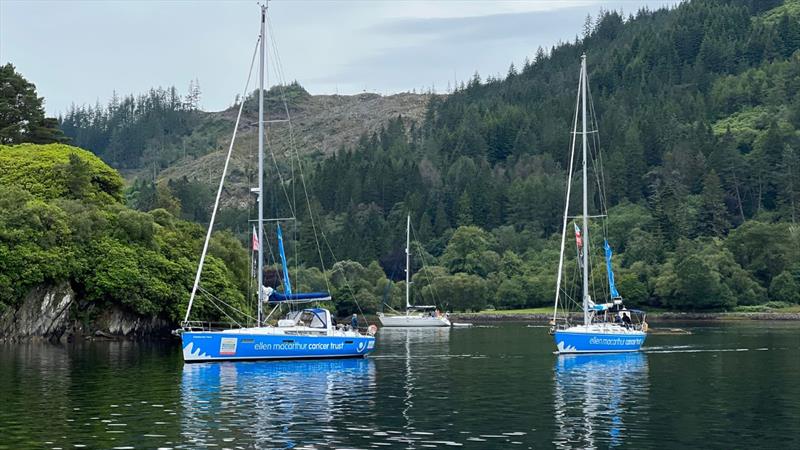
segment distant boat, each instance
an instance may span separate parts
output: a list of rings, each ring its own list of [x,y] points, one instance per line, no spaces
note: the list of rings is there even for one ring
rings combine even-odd
[[[214,329],[205,323],[189,321],[194,300],[199,287],[202,270],[212,231],[226,172],[241,114],[243,102],[240,106],[233,137],[227,156],[215,203],[185,317],[181,329],[175,331],[181,336],[184,362],[194,362],[232,360],[300,359],[363,357],[375,349],[374,325],[369,328],[370,335],[361,334],[358,330],[334,325],[331,313],[323,307],[311,307],[290,312],[274,326],[266,325],[262,307],[267,304],[274,306],[273,313],[282,305],[315,303],[331,300],[330,294],[326,292],[306,293],[292,293],[280,225],[276,226],[280,255],[283,265],[283,279],[284,293],[263,286],[264,240],[263,226],[265,221],[263,200],[264,186],[264,94],[266,23],[266,6],[261,6],[261,19],[259,79],[259,105],[258,188],[253,190],[258,195],[258,229],[253,241],[257,251],[258,304],[254,327],[239,327],[223,329]]]
[[[390,314],[378,313],[379,319],[383,327],[449,327],[451,324],[446,313],[442,313],[436,305],[411,305],[410,298],[410,214],[407,218],[406,266],[406,308],[404,314]]]
[[[605,262],[607,273],[607,290],[600,295],[609,297],[602,303],[596,303],[591,296],[590,276],[591,268],[590,252],[588,182],[587,135],[598,130],[587,130],[588,79],[585,53],[582,58],[579,87],[580,105],[576,105],[576,109],[566,191],[566,203],[564,211],[560,253],[551,334],[553,334],[558,353],[590,353],[639,351],[645,340],[647,328],[644,311],[625,309],[622,298],[616,288],[611,262],[612,249],[604,238]],[[569,206],[577,134],[582,135],[582,216],[582,229],[574,222],[577,255],[576,260],[581,275],[583,323],[575,325],[570,322],[568,303],[578,303],[566,291],[562,291],[562,283],[566,238],[569,220]],[[604,193],[601,183],[603,177],[598,177],[597,183],[601,204],[601,219],[606,217]],[[582,132],[577,129],[578,111],[582,111]],[[595,167],[596,173],[603,169]]]

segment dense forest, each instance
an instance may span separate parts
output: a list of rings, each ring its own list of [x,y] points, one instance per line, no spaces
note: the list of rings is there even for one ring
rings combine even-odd
[[[310,288],[330,287],[339,298],[339,313],[354,311],[353,296],[366,311],[377,309],[383,300],[399,306],[402,289],[402,272],[405,214],[411,214],[414,227],[414,294],[456,310],[533,307],[551,304],[554,291],[564,187],[580,55],[587,53],[592,98],[598,120],[608,205],[608,235],[616,256],[619,290],[631,303],[655,308],[756,310],[800,302],[800,108],[800,1],[694,0],[668,10],[643,11],[627,16],[608,10],[588,19],[580,37],[547,50],[539,48],[522,67],[510,67],[506,77],[482,79],[477,75],[449,96],[433,96],[424,120],[410,126],[399,118],[328,159],[307,161],[310,208],[296,208],[297,221],[290,234],[299,240],[293,255]],[[129,106],[86,109],[97,117],[81,123],[81,110],[73,110],[61,123],[65,133],[119,169],[174,160],[178,148],[170,136],[209,135],[193,124],[194,106],[169,91],[153,91],[148,98],[128,99]],[[192,220],[206,220],[212,180],[187,180],[169,185],[140,181],[129,189],[129,202],[140,209],[170,208]],[[290,213],[277,191],[268,210],[275,215]],[[94,130],[110,143],[89,144],[82,134]],[[286,178],[286,186],[293,194],[301,188],[300,180]],[[113,125],[116,116],[125,117],[128,125]],[[319,271],[321,253],[325,274]]]
[[[541,49],[520,69],[511,66],[505,79],[474,79],[446,98],[433,98],[425,122],[407,130],[399,120],[388,124],[382,133],[363,138],[360,144],[318,164],[312,179],[317,200],[333,227],[329,232],[336,257],[362,262],[380,260],[387,273],[400,274],[404,213],[411,212],[420,241],[441,269],[438,291],[453,292],[453,284],[472,283],[466,291],[484,293],[478,307],[488,304],[501,308],[547,305],[552,301],[562,208],[565,174],[580,58],[586,52],[593,102],[598,116],[608,201],[610,242],[618,255],[620,292],[633,304],[682,309],[723,308],[774,302],[798,302],[800,275],[800,184],[800,1],[698,1],[683,3],[673,10],[645,11],[626,17],[607,11],[586,23],[583,36],[547,51]]]

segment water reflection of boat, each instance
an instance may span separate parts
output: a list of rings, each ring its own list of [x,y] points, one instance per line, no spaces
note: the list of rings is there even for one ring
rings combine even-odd
[[[642,399],[648,395],[648,368],[646,355],[639,353],[623,353],[617,354],[583,355],[561,355],[556,361],[554,373],[554,404],[556,428],[554,443],[557,448],[588,448],[607,447],[621,445],[626,437],[628,428],[626,422],[641,411],[644,406]]]
[[[412,447],[416,439],[411,435],[416,429],[415,417],[419,414],[420,407],[424,410],[432,399],[430,396],[421,396],[418,392],[425,387],[425,381],[420,379],[422,373],[430,372],[427,362],[427,358],[449,355],[450,328],[410,328],[386,328],[381,330],[381,344],[388,354],[398,355],[402,358],[404,375],[400,375],[398,369],[395,376],[398,380],[402,378],[402,391],[397,393],[396,398],[402,399],[402,404],[398,405],[403,421],[403,430],[407,434],[400,436],[396,436],[392,439]],[[392,390],[398,386],[393,386],[387,389],[382,388],[382,392],[392,398]],[[418,403],[416,408],[417,412],[415,415],[415,403]],[[438,400],[434,400],[438,406]],[[428,378],[427,382],[433,381]]]
[[[313,446],[325,445],[325,428],[337,428],[330,423],[369,414],[374,402],[375,384],[375,367],[373,361],[361,359],[336,360],[280,361],[267,363],[233,362],[185,365],[183,369],[181,388],[182,418],[182,435],[186,445],[194,448],[212,445],[239,446],[263,448],[290,448],[300,444]]]

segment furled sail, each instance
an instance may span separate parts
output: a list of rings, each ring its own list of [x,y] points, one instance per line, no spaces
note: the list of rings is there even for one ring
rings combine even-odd
[[[604,245],[609,287],[610,294],[612,299],[621,298],[621,297],[617,290],[615,285],[614,274],[612,268],[612,250],[607,240],[604,240]]]
[[[331,295],[327,292],[297,293],[293,293],[289,276],[287,260],[285,254],[283,237],[280,225],[277,225],[277,233],[279,252],[282,264],[284,292],[283,293],[276,291],[269,287],[265,287],[265,295],[266,301],[271,303],[286,302],[306,302],[327,301],[331,300]]]
[[[284,247],[284,243],[283,241],[282,230],[279,223],[277,229],[277,235],[279,250],[283,271],[283,278],[284,290],[287,295],[291,296],[292,292],[291,284],[288,271],[288,266],[285,254]]]

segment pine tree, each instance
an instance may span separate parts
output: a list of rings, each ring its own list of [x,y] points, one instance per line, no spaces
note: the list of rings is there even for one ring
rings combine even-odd
[[[594,23],[592,18],[590,14],[587,14],[587,15],[584,22],[583,29],[583,37],[584,41],[589,38],[592,32],[594,27]]]
[[[457,222],[459,226],[467,226],[473,224],[472,200],[466,188],[462,193],[458,200],[457,205]]]
[[[518,75],[517,71],[513,62],[510,65],[508,70],[506,79],[512,79]]]
[[[725,194],[721,186],[720,180],[716,172],[712,169],[706,176],[703,181],[702,202],[702,210],[700,213],[700,232],[703,234],[710,234],[716,236],[723,236],[730,227],[727,211],[724,201]]]
[[[443,203],[440,200],[437,204],[433,224],[433,228],[436,235],[441,236],[445,231],[451,227]]]
[[[779,198],[782,205],[789,210],[789,216],[791,219],[792,223],[797,223],[800,218],[800,151],[796,148],[786,147],[783,154],[781,169],[779,175],[779,180],[782,184]]]
[[[12,64],[9,63],[0,67],[0,144],[14,144],[26,142],[42,144],[67,141],[60,128],[56,118],[45,118],[43,99],[37,96],[35,85],[26,80],[21,74],[17,72]]]

